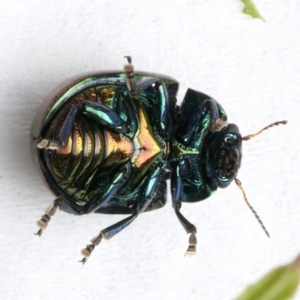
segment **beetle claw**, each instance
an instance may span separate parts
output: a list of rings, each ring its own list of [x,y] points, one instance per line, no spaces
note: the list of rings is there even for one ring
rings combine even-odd
[[[78,262],[82,263],[84,265],[86,263],[87,259],[85,258],[84,258]]]
[[[38,235],[40,237],[42,235],[43,231],[44,230],[40,229],[35,233],[34,234],[34,235]]]

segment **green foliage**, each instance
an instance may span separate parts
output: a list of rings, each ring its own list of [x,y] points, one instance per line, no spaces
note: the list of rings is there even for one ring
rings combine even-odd
[[[293,262],[287,265],[279,267],[273,270],[260,279],[260,280],[246,289],[243,294],[239,296],[236,300],[288,300],[292,298],[296,291],[299,284],[300,276],[300,254]]]
[[[245,5],[245,7],[243,11],[243,13],[247,14],[253,17],[254,18],[259,18],[265,21],[265,20],[259,12],[257,8],[252,0],[241,0]]]

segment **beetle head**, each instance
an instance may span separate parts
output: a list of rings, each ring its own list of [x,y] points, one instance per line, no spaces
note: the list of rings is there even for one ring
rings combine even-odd
[[[241,137],[238,127],[234,124],[229,124],[220,131],[218,132],[214,132],[210,131],[207,135],[206,139],[204,142],[205,160],[201,163],[204,164],[203,174],[212,189],[217,189],[217,187],[223,188],[227,187],[234,179],[239,188],[242,192],[246,203],[260,224],[262,228],[268,237],[270,236],[262,221],[248,201],[244,190],[240,181],[236,177],[241,164],[241,151],[242,141],[246,141],[258,135],[264,131],[274,126],[287,123],[287,121],[277,121],[263,128],[256,133]]]
[[[217,132],[209,132],[205,141],[205,152],[204,172],[208,180],[214,188],[218,187],[223,188],[227,187],[236,177],[239,169],[241,165],[241,158],[242,138],[239,132],[238,127],[234,124],[229,124],[221,130]]]

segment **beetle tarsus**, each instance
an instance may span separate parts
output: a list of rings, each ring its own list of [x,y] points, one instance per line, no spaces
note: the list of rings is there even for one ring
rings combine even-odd
[[[192,256],[196,255],[196,250],[197,240],[195,232],[192,232],[189,238],[189,245],[187,250],[185,256]]]
[[[37,143],[37,147],[40,149],[46,149],[55,150],[60,148],[60,146],[57,142],[48,140],[49,139],[42,139],[41,141]]]
[[[211,124],[211,130],[212,132],[216,132],[222,130],[226,125],[227,127],[228,121],[227,117],[226,115],[222,115],[221,117],[215,120],[216,121]]]
[[[86,248],[85,248],[81,250],[81,255],[82,253],[83,258],[80,262],[84,264],[87,260],[88,256],[89,258],[92,252],[95,248],[96,246],[100,244],[101,241],[103,236],[101,232],[97,236],[91,239],[91,244],[87,245]]]
[[[40,229],[38,231],[35,235],[41,236],[43,232],[47,227],[48,223],[50,222],[51,218],[55,213],[58,207],[60,207],[63,201],[61,197],[57,197],[53,202],[45,211],[45,213],[41,218],[41,219],[37,221],[37,224]]]
[[[185,256],[192,256],[196,255],[196,246],[192,246],[190,244],[185,254]]]
[[[137,96],[137,90],[136,83],[134,79],[134,68],[132,64],[132,61],[131,56],[124,56],[124,58],[126,58],[128,62],[128,64],[124,65],[124,70],[126,74],[126,84],[129,91],[130,96],[133,98]]]

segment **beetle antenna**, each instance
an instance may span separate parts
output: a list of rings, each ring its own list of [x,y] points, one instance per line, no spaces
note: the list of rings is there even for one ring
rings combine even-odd
[[[35,235],[41,236],[43,232],[43,230],[45,230],[48,224],[48,223],[51,219],[51,218],[55,213],[58,207],[60,207],[62,203],[63,199],[61,197],[57,197],[53,202],[46,210],[44,215],[42,216],[40,220],[37,221],[37,224],[40,229],[38,231]]]
[[[247,205],[250,209],[261,226],[266,235],[270,238],[270,236],[267,230],[262,221],[255,210],[254,209],[249,202],[246,196],[244,189],[243,189],[241,181],[239,179],[235,178],[235,182],[239,189],[242,191],[244,199]]]
[[[242,191],[244,199],[247,205],[250,209],[260,224],[262,228],[268,237],[270,237],[269,233],[268,232],[260,218],[254,209],[249,202],[246,196],[245,192],[239,179],[235,178],[235,182],[239,189]],[[285,120],[281,121],[278,121],[271,124],[263,128],[256,133],[247,135],[247,136],[242,137],[242,140],[245,141],[249,140],[254,137],[258,135],[264,131],[274,126],[277,126],[281,124],[287,124],[287,121]]]
[[[264,131],[274,126],[277,126],[281,124],[287,124],[287,121],[285,120],[283,121],[278,121],[271,124],[258,131],[257,133],[247,135],[247,136],[242,137],[242,140],[245,141],[246,141],[258,135]]]
[[[133,97],[137,96],[136,81],[135,83],[134,76],[134,68],[132,64],[132,60],[131,56],[124,56],[124,58],[126,58],[128,62],[128,64],[124,65],[124,70],[126,74],[126,84],[129,91],[131,97]]]

